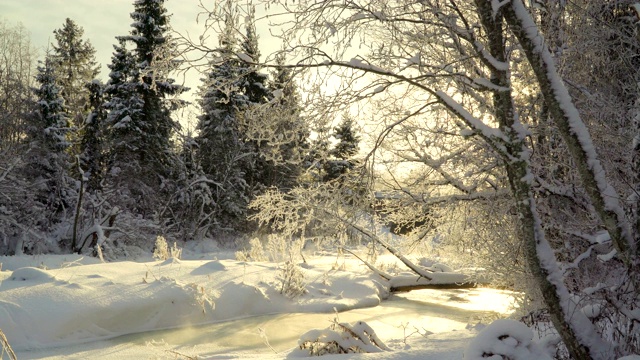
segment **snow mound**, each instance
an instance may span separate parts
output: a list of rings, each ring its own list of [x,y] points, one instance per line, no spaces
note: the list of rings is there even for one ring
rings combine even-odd
[[[8,279],[10,281],[17,281],[40,282],[44,282],[55,281],[55,277],[47,271],[38,268],[30,267],[26,267],[22,268],[16,269]]]
[[[226,270],[226,267],[220,261],[216,260],[215,261],[211,261],[204,264],[196,268],[197,269],[192,270],[191,275],[207,275],[218,271],[222,271]]]
[[[553,360],[537,343],[532,341],[534,332],[525,325],[517,321],[506,319],[501,319],[495,321],[482,330],[478,334],[469,344],[465,351],[464,356],[464,360],[488,360],[486,359],[500,360],[506,358],[514,360]]]

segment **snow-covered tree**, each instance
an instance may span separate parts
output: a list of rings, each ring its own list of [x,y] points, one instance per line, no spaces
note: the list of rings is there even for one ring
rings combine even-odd
[[[106,121],[107,131],[106,147],[107,177],[110,186],[132,194],[133,198],[128,200],[135,204],[140,202],[143,195],[148,189],[143,180],[136,175],[143,172],[139,159],[139,154],[144,151],[144,140],[145,132],[150,131],[148,124],[144,119],[142,110],[143,101],[136,90],[136,81],[138,74],[132,54],[127,49],[124,39],[120,39],[119,45],[115,46],[111,64],[108,66],[111,70],[105,89],[107,100],[105,106],[108,110]]]
[[[317,75],[318,81],[325,81],[327,73],[340,77],[341,83],[327,96],[315,96],[313,106],[317,116],[350,108],[363,101],[377,111],[372,129],[378,129],[373,138],[375,147],[418,165],[423,175],[420,189],[396,178],[398,189],[415,203],[426,205],[444,199],[454,205],[459,201],[506,199],[508,221],[504,221],[523,253],[530,273],[570,356],[581,359],[599,359],[632,352],[634,340],[626,324],[638,321],[629,309],[637,307],[633,289],[637,289],[635,269],[637,262],[636,249],[616,191],[611,184],[583,119],[557,70],[548,46],[521,0],[457,2],[449,1],[370,1],[366,3],[335,1],[303,1],[294,3],[279,2],[294,19],[286,21],[293,26],[281,33],[294,58],[302,59],[294,66],[323,69]],[[565,156],[570,156],[586,206],[591,206],[594,222],[610,234],[611,242],[600,244],[604,252],[616,250],[619,263],[610,265],[619,276],[602,276],[575,287],[564,276],[567,269],[585,266],[580,262],[591,254],[592,246],[585,253],[571,254],[549,242],[545,233],[554,231],[542,225],[535,193],[540,177],[531,159],[535,154],[536,125],[547,121],[534,122],[527,115],[537,109],[526,104],[533,93],[539,93],[549,120],[560,136]],[[588,318],[576,308],[575,298],[587,301],[610,301],[608,308],[626,319],[614,323]],[[264,205],[268,213],[263,219],[292,216],[291,207],[282,205],[295,195],[271,194],[256,205]],[[582,229],[583,241],[596,238],[597,230],[590,225]],[[333,208],[315,206],[314,212],[330,212]],[[424,194],[427,185],[442,190]],[[308,194],[295,197],[295,201],[313,198]],[[360,47],[355,57],[352,50],[357,43]],[[611,326],[620,331],[611,337]],[[331,216],[345,219],[338,211]],[[624,346],[617,346],[622,333]],[[421,132],[409,132],[412,125]],[[599,294],[591,291],[598,284]],[[382,158],[385,163],[398,160]]]
[[[89,40],[83,40],[84,29],[68,17],[61,28],[54,30],[55,43],[53,45],[52,58],[54,62],[55,71],[61,95],[64,100],[70,121],[78,133],[77,139],[82,136],[82,126],[88,113],[89,103],[89,91],[85,85],[96,78],[99,73],[99,68],[95,59],[95,50]]]
[[[133,21],[130,35],[118,37],[119,42],[112,57],[110,79],[106,86],[108,115],[106,122],[109,128],[108,153],[108,176],[112,178],[111,185],[120,190],[121,201],[127,202],[138,212],[147,213],[158,210],[156,204],[161,200],[164,182],[171,176],[174,156],[172,137],[179,124],[171,116],[171,112],[184,103],[174,97],[187,90],[183,86],[176,84],[170,74],[178,67],[175,45],[169,33],[169,16],[162,0],[136,0],[131,15]]]
[[[261,154],[271,160],[274,164],[270,172],[265,179],[265,185],[272,186],[285,191],[292,189],[298,182],[301,175],[306,168],[309,149],[308,139],[310,131],[309,126],[302,112],[301,98],[292,68],[284,67],[285,56],[278,56],[276,60],[276,68],[272,75],[270,86],[272,93],[276,95],[269,110],[269,115],[265,122],[273,125],[265,127],[271,129],[266,145],[267,151]]]
[[[68,177],[68,172],[71,166],[71,160],[67,152],[70,145],[67,137],[69,132],[70,126],[65,105],[58,86],[55,74],[53,60],[48,55],[39,68],[36,79],[40,87],[35,90],[37,101],[37,109],[31,118],[31,122],[28,127],[26,140],[29,144],[30,150],[26,156],[24,171],[27,177],[31,180],[35,195],[35,200],[41,204],[43,210],[42,215],[43,222],[38,225],[42,228],[48,230],[67,216],[75,201],[75,183]]]
[[[210,67],[201,89],[200,106],[203,114],[199,116],[197,126],[199,133],[196,139],[198,146],[198,159],[204,172],[211,181],[214,200],[212,215],[221,228],[231,229],[244,226],[246,219],[246,210],[251,194],[246,178],[246,171],[250,166],[252,154],[245,141],[245,137],[241,130],[239,115],[249,106],[249,100],[243,92],[239,61],[234,53],[239,41],[235,34],[237,15],[233,12],[232,3],[227,2],[228,9],[223,29],[219,36],[219,55],[211,60]]]
[[[85,85],[89,91],[89,112],[83,126],[84,130],[82,133],[81,143],[80,168],[85,172],[84,177],[88,179],[87,190],[91,191],[100,189],[102,180],[104,175],[104,145],[106,125],[105,123],[107,115],[105,107],[104,91],[105,87],[99,80],[95,80]]]
[[[136,79],[134,79],[136,86],[135,91],[142,101],[141,113],[145,126],[141,127],[143,144],[136,150],[137,160],[142,168],[150,172],[147,179],[150,185],[160,183],[158,178],[168,176],[171,166],[169,162],[172,146],[171,136],[174,130],[179,129],[179,123],[171,118],[171,111],[183,103],[176,100],[172,101],[172,97],[178,95],[187,90],[184,86],[176,84],[174,79],[170,77],[170,73],[177,69],[178,64],[175,44],[170,36],[169,19],[163,0],[135,0],[134,5],[134,12],[130,13],[133,20],[131,34],[121,38],[133,44],[132,55],[135,62]]]
[[[32,112],[34,106],[32,89],[35,80],[34,73],[36,69],[36,51],[32,46],[28,32],[22,24],[11,25],[5,20],[0,20],[0,128],[0,150],[15,149],[20,145],[24,132],[24,127],[28,114]]]
[[[246,167],[243,171],[252,197],[262,191],[267,185],[268,174],[274,166],[262,153],[265,143],[260,139],[252,139],[250,134],[251,129],[261,126],[260,112],[250,110],[265,104],[273,97],[267,86],[268,76],[260,71],[256,65],[242,61],[237,62],[239,78],[239,85],[248,102],[245,111],[239,116],[240,130],[243,135],[247,155]],[[258,37],[255,27],[255,6],[250,6],[244,23],[245,34],[239,45],[239,55],[246,60],[249,59],[256,63],[260,61],[260,52],[258,46]]]
[[[353,157],[358,153],[360,137],[357,135],[353,118],[346,113],[339,124],[334,129],[332,137],[338,141],[329,152],[330,158],[325,161],[324,166],[324,174],[323,181],[330,181],[335,180],[348,173],[356,166],[356,161]]]
[[[170,224],[175,232],[179,233],[184,240],[201,239],[208,235],[209,231],[217,225],[217,219],[213,216],[216,208],[212,191],[217,185],[210,180],[204,172],[197,156],[198,144],[190,135],[182,140],[182,148],[177,161],[174,165],[174,169],[176,185],[176,190],[167,207],[163,210],[171,219]]]
[[[28,239],[38,240],[42,234],[38,229],[39,223],[44,217],[43,204],[35,201],[36,192],[34,190],[32,179],[26,171],[33,165],[27,163],[31,141],[27,140],[26,135],[27,126],[35,127],[37,123],[35,112],[36,103],[34,97],[36,62],[36,51],[31,44],[28,32],[21,24],[11,25],[5,20],[0,20],[0,130],[0,191],[0,254],[10,255],[22,253],[24,246],[30,246]]]

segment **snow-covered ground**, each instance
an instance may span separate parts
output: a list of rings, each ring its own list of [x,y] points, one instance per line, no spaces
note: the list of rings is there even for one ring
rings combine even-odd
[[[302,269],[308,293],[292,301],[281,294],[281,265],[268,262],[237,262],[230,252],[207,253],[185,250],[181,260],[154,261],[149,254],[134,261],[102,263],[95,258],[63,255],[0,257],[0,326],[20,359],[64,358],[69,359],[103,358],[108,359],[190,358],[209,359],[257,358],[287,358],[301,356],[300,351],[295,351],[298,337],[309,330],[327,328],[336,311],[354,310],[337,314],[340,322],[366,321],[391,351],[369,355],[349,355],[345,358],[408,359],[461,359],[466,345],[477,335],[479,326],[471,326],[493,312],[505,317],[511,312],[509,292],[487,289],[455,290],[425,290],[389,297],[380,279],[355,259],[328,255],[318,256],[308,255]]]

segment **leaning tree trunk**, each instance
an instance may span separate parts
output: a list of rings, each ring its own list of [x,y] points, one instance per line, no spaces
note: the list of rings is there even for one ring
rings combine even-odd
[[[532,176],[530,170],[529,155],[524,142],[524,135],[516,129],[521,127],[517,122],[507,66],[496,66],[490,62],[491,81],[499,90],[494,90],[493,97],[495,116],[501,130],[510,139],[505,144],[506,161],[505,167],[519,218],[517,233],[522,242],[529,267],[542,293],[544,302],[549,309],[553,323],[570,353],[573,359],[597,359],[601,350],[597,345],[604,343],[590,323],[572,319],[574,309],[570,304],[570,298],[553,252],[545,237],[540,222],[531,188]],[[504,64],[507,62],[505,44],[503,36],[503,19],[496,15],[490,2],[486,0],[475,0],[482,25],[486,32],[490,55],[496,60]]]
[[[577,110],[574,105],[568,92],[556,70],[554,62],[536,25],[521,0],[512,0],[501,9],[503,16],[521,45],[534,72],[550,114],[560,133],[574,162],[586,192],[603,224],[610,235],[612,242],[622,259],[628,266],[632,266],[634,261],[633,242],[625,216],[616,191],[608,182],[589,133]]]

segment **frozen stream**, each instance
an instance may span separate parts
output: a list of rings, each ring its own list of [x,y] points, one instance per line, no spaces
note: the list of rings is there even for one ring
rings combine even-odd
[[[22,352],[18,354],[18,359],[87,359],[91,358],[114,359],[141,358],[164,358],[156,354],[170,355],[173,351],[191,356],[210,356],[241,352],[260,353],[273,353],[260,335],[259,329],[263,329],[270,346],[281,354],[296,346],[299,336],[310,329],[327,327],[336,314],[308,314],[295,313],[258,316],[202,326],[127,335],[108,340],[61,348]],[[507,292],[488,289],[472,289],[468,290],[424,290],[392,296],[378,307],[352,310],[338,314],[340,322],[365,321],[375,330],[380,338],[392,347],[400,347],[406,330],[406,334],[415,332],[416,328],[434,333],[462,330],[470,323],[504,317],[510,300]]]

